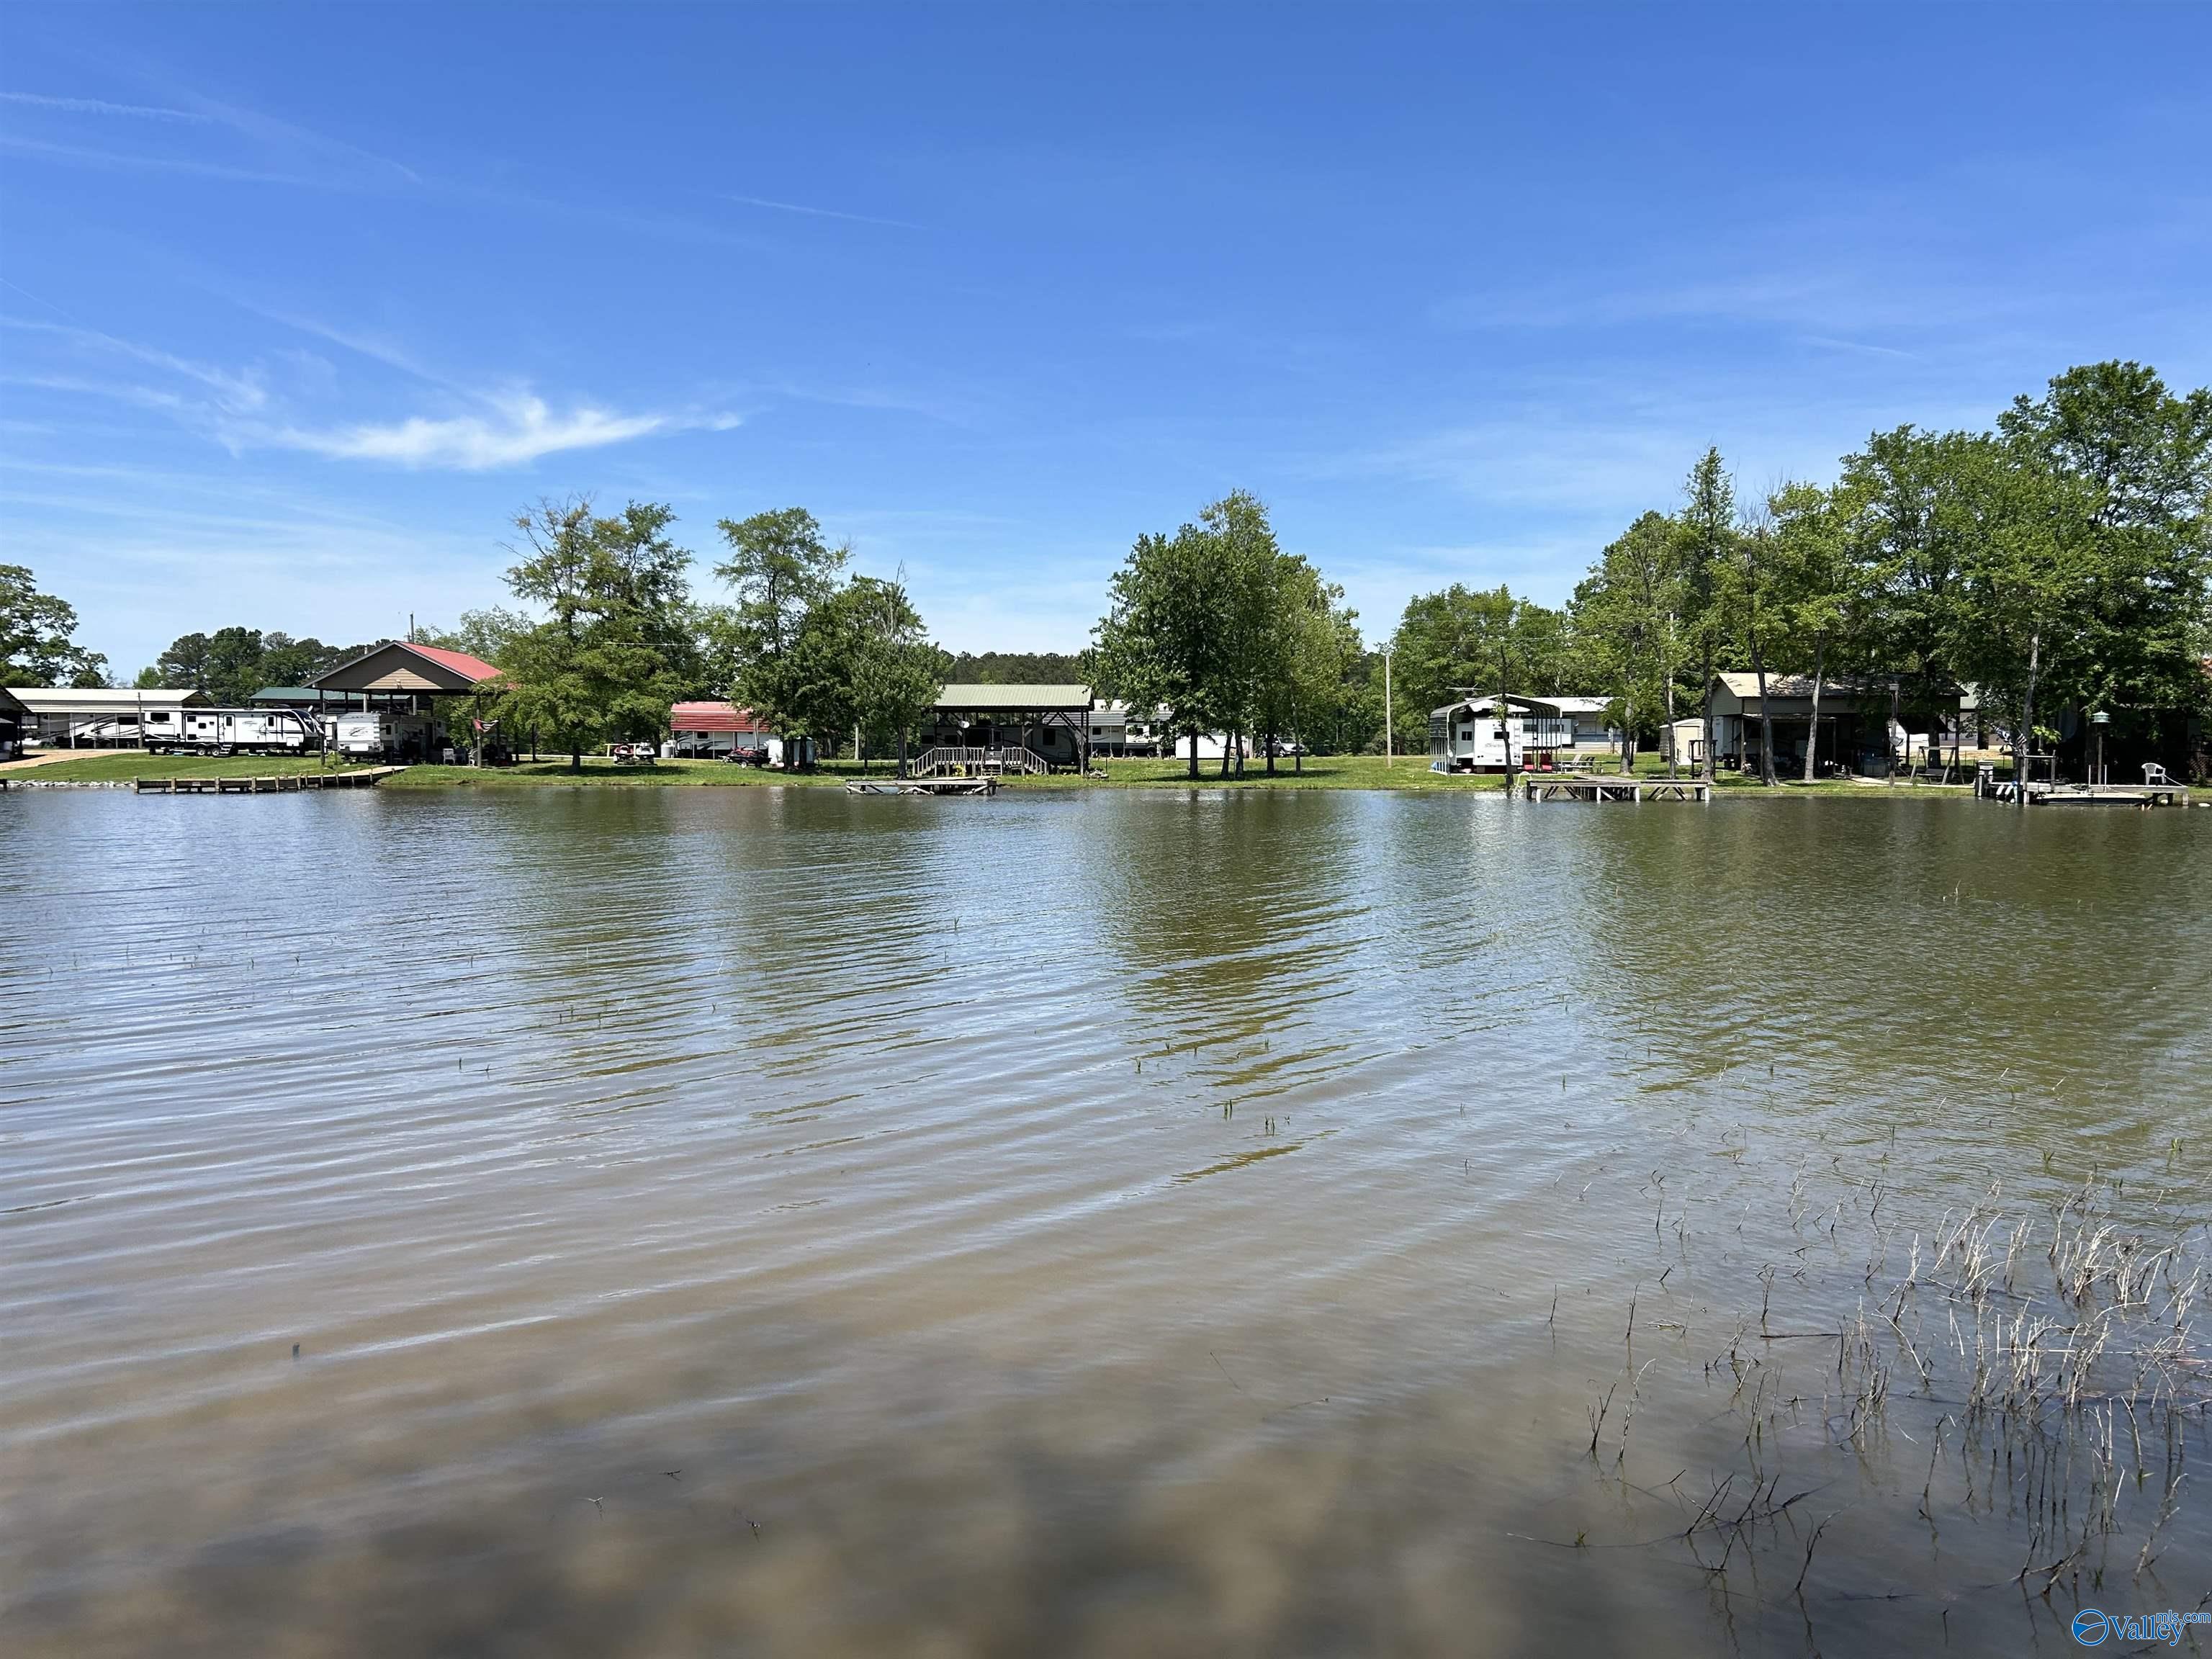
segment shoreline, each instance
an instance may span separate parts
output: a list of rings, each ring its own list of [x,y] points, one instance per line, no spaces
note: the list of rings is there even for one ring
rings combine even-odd
[[[1067,793],[1096,790],[1350,790],[1370,793],[1500,794],[1508,781],[1498,775],[1438,774],[1417,757],[1399,757],[1391,766],[1375,756],[1313,757],[1301,772],[1280,764],[1273,775],[1249,764],[1243,777],[1223,776],[1210,765],[1192,780],[1180,760],[1116,759],[1100,763],[1104,776],[1066,774],[1001,778],[1000,788],[1006,793]],[[602,758],[588,757],[580,772],[561,758],[498,768],[412,765],[380,782],[380,788],[406,790],[460,789],[840,788],[849,781],[893,776],[892,764],[832,761],[794,775],[711,761],[664,760],[647,766],[616,765]],[[0,767],[0,787],[128,787],[135,778],[284,776],[324,770],[313,758],[291,757],[150,757],[131,750],[76,756],[35,756]],[[1771,790],[1755,779],[1725,773],[1713,781],[1714,797],[1973,799],[1972,784],[1854,779],[1784,780]],[[2212,787],[2191,788],[2188,805],[2212,806]],[[1633,775],[1644,779],[1664,776],[1664,767],[1638,767]]]

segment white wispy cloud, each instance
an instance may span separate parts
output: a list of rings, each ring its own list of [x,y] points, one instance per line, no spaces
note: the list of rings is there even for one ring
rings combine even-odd
[[[279,376],[283,390],[272,389],[264,362],[237,370],[216,366],[77,324],[0,314],[0,328],[44,337],[62,346],[70,360],[0,376],[0,383],[94,398],[161,413],[238,453],[258,449],[289,449],[337,459],[380,462],[408,468],[477,471],[526,465],[548,454],[605,447],[672,431],[728,430],[742,423],[735,413],[696,404],[675,410],[620,411],[580,399],[561,410],[524,385],[481,390],[457,382],[389,342],[297,317],[284,318],[288,325],[337,343],[446,392],[447,410],[392,419],[318,423],[303,416],[329,387],[329,365],[314,359],[311,388]],[[162,372],[152,384],[78,372],[78,364],[117,356]]]
[[[24,93],[0,93],[0,100],[46,118],[46,133],[74,134],[85,129],[51,118],[81,115],[181,125],[197,130],[191,135],[148,136],[143,149],[125,126],[110,126],[106,147],[23,132],[0,133],[0,147],[21,155],[102,167],[138,168],[240,181],[353,191],[382,191],[422,186],[422,176],[402,161],[293,122],[176,86],[163,86],[175,105],[144,106],[95,98]]]
[[[906,221],[797,204],[742,194],[724,193],[721,198],[731,203],[809,216],[818,217],[898,228],[918,230],[923,228]]]
[[[50,95],[21,92],[0,91],[0,101],[67,112],[165,121],[204,124],[214,118],[204,113],[190,110],[120,103],[94,98]]]
[[[122,356],[192,380],[213,392],[219,407],[234,413],[246,413],[263,408],[269,396],[257,371],[237,373],[186,359],[172,353],[83,326],[60,325],[37,319],[0,315],[0,327],[59,337],[100,353]]]
[[[662,414],[622,414],[583,404],[559,413],[537,396],[524,394],[494,399],[488,412],[436,418],[416,416],[392,423],[366,423],[320,430],[295,427],[234,428],[228,435],[236,447],[263,445],[292,448],[337,459],[383,461],[407,467],[479,471],[524,465],[547,454],[618,444],[648,435],[689,428],[726,429],[737,422],[727,415],[684,417]]]

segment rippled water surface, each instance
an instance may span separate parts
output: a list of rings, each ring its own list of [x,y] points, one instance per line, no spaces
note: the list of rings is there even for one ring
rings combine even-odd
[[[2202,1256],[2212,1188],[2212,813],[2016,813],[1958,800],[1802,799],[1594,810],[1446,795],[1093,793],[934,802],[751,788],[161,799],[0,794],[0,1647],[12,1653],[1186,1654],[2014,1651],[2057,1643],[2077,1607],[2190,1608],[2212,1588],[2206,1507],[2181,1503],[2132,1577],[2176,1462],[2211,1463],[2202,1415],[2184,1413],[2125,1467],[2112,1531],[2053,1585],[2021,1570],[2081,1522],[2031,1519],[2033,1451],[1996,1430],[1966,1441],[1960,1360],[1924,1383],[1896,1341],[1948,1352],[1961,1307],[1903,1291],[1886,1408],[1869,1417],[1832,1334],[1914,1273],[1970,1206],[2039,1219],[2100,1176],[2114,1224]]]

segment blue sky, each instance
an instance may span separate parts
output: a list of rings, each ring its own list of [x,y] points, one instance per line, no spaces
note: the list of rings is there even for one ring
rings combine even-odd
[[[802,503],[873,573],[902,569],[935,633],[954,648],[1077,648],[1130,541],[1241,485],[1268,501],[1283,540],[1344,583],[1375,635],[1413,592],[1461,580],[1561,600],[1597,548],[1640,508],[1671,505],[1694,453],[1717,442],[1747,485],[1820,477],[1876,427],[1975,423],[2071,362],[2131,356],[2187,386],[2212,380],[2212,8],[1350,7],[37,8],[0,9],[0,547],[79,607],[83,640],[130,675],[177,633],[233,623],[359,641],[501,600],[505,520],[541,495],[668,500],[707,564],[717,517]]]

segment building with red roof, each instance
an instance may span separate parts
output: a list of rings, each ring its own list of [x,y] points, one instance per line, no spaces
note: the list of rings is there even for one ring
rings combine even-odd
[[[749,709],[723,701],[693,701],[673,703],[671,707],[669,753],[674,757],[690,758],[725,758],[763,763],[780,755],[781,744],[769,726]]]
[[[501,669],[465,652],[406,641],[386,641],[309,682],[312,690],[349,695],[390,695],[447,696],[465,694],[502,678]]]

